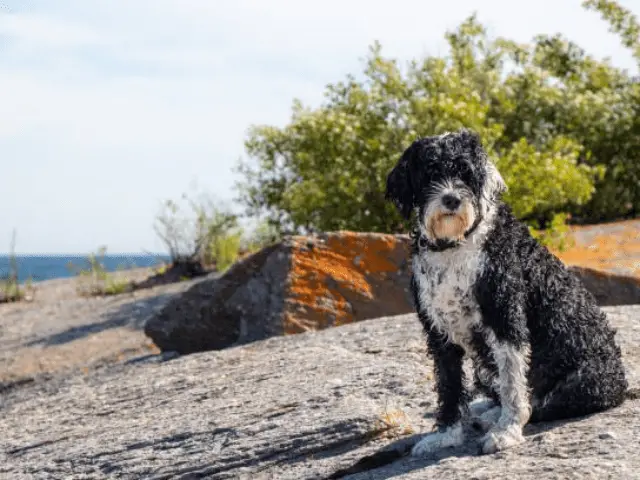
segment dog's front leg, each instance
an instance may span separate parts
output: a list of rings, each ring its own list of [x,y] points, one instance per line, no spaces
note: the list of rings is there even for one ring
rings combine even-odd
[[[462,417],[467,412],[469,396],[466,390],[463,368],[464,351],[460,346],[447,342],[444,335],[429,328],[427,323],[423,322],[426,330],[429,350],[434,359],[438,405],[436,420],[437,431],[424,436],[412,449],[412,456],[422,456],[443,448],[461,445],[464,441],[464,433],[462,423]]]
[[[485,339],[498,369],[498,392],[500,397],[501,411],[498,419],[482,440],[482,451],[489,454],[524,442],[523,426],[528,422],[531,412],[528,383],[529,355],[529,337],[525,310],[524,281],[515,258],[500,258],[505,255],[501,252],[494,252],[496,258],[488,261],[481,277],[476,283],[476,295],[483,318]],[[509,269],[502,268],[509,264]]]

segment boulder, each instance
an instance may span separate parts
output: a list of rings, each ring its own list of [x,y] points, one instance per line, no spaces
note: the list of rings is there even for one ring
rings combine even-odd
[[[283,243],[266,248],[234,265],[226,274],[219,278],[207,278],[195,284],[182,294],[170,300],[160,313],[145,322],[144,331],[161,350],[187,353],[225,348],[243,339],[245,342],[283,333],[276,320],[282,310],[284,281],[288,270],[289,244]]]
[[[219,279],[204,280],[170,302],[160,313],[145,324],[145,332],[160,349],[185,353],[222,348],[278,335],[285,335],[320,329],[386,315],[393,315],[410,312],[408,247],[410,237],[368,233],[337,232],[313,237],[295,236],[264,249],[240,261]]]
[[[172,299],[161,312],[146,323],[145,332],[161,350],[185,353],[219,349],[275,336],[301,333],[378,317],[413,312],[409,290],[410,270],[409,254],[410,242],[409,236],[366,233],[338,232],[311,237],[296,236],[266,248],[240,261],[219,279],[208,279],[196,284],[183,294]],[[602,305],[640,304],[640,279],[574,266],[573,270]]]
[[[640,278],[623,275],[618,275],[607,271],[578,266],[572,266],[568,268],[579,276],[586,288],[594,295],[601,306],[625,305],[640,304]]]
[[[565,264],[593,269],[640,279],[640,218],[629,220],[591,225],[575,226],[570,227],[565,239],[565,248],[555,252]]]
[[[427,358],[420,325],[413,314],[353,323],[324,330],[274,338],[225,350],[188,355],[165,362],[159,357],[97,369],[89,375],[75,375],[43,382],[34,382],[0,393],[0,477],[15,480],[39,478],[126,479],[267,479],[294,480],[344,478],[368,480],[443,478],[447,479],[638,478],[640,455],[637,445],[640,422],[640,400],[631,398],[620,407],[588,417],[525,427],[525,443],[495,455],[478,456],[477,438],[472,437],[467,444],[419,460],[403,455],[422,433],[432,430],[436,398],[433,389],[433,364]],[[640,385],[640,306],[606,307],[620,344],[632,394]]]

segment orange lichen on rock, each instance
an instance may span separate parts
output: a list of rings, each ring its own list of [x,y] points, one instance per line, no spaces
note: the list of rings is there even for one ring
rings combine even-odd
[[[380,284],[388,281],[388,277],[402,270],[402,266],[407,253],[406,244],[393,235],[375,234],[365,234],[350,232],[338,232],[315,238],[295,237],[292,254],[288,290],[288,304],[284,328],[285,334],[299,333],[306,330],[315,330],[360,320],[368,308],[363,308],[363,303],[369,303],[380,296]]]
[[[629,221],[589,226],[571,227],[570,232],[571,246],[563,251],[553,251],[566,265],[585,267],[614,273],[640,277],[640,220],[631,220]]]
[[[349,232],[345,231],[321,235],[317,237],[293,237],[290,258],[290,270],[287,280],[283,321],[284,334],[291,334],[320,329],[366,319],[412,311],[411,302],[408,297],[409,265],[409,239],[405,236]],[[554,252],[566,265],[590,268],[610,273],[640,276],[640,220],[570,228],[569,249]]]
[[[329,249],[340,254],[348,263],[350,267],[355,266],[362,269],[366,272],[393,272],[398,270],[398,266],[389,256],[398,245],[398,239],[394,235],[382,234],[375,235],[373,234],[367,235],[350,232],[339,232],[339,234],[328,238],[326,243]]]

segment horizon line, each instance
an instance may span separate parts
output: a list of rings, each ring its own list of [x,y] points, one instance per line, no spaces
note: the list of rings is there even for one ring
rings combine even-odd
[[[70,253],[34,253],[12,252],[0,252],[0,257],[8,257],[12,255],[26,257],[56,257],[75,256],[86,257],[97,252],[81,253],[74,252]],[[156,256],[169,257],[170,253],[150,252],[106,252],[104,256]]]

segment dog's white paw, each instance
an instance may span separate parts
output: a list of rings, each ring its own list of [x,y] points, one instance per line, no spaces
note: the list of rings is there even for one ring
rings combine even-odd
[[[477,428],[484,432],[488,432],[498,421],[501,415],[502,410],[500,406],[497,406],[485,411],[481,415],[473,416],[471,420],[473,425]]]
[[[506,427],[495,428],[489,431],[482,439],[482,452],[485,454],[492,454],[509,448],[524,442],[524,438],[522,433],[522,429],[518,424],[513,424]]]
[[[436,432],[425,435],[412,449],[412,455],[417,457],[427,455],[440,449],[450,447],[462,445],[464,442],[464,434],[462,426],[459,423],[453,426],[448,428],[443,432]]]
[[[496,406],[494,401],[490,399],[486,398],[479,398],[472,401],[469,405],[469,416],[473,418],[479,417],[486,412],[490,410]]]

